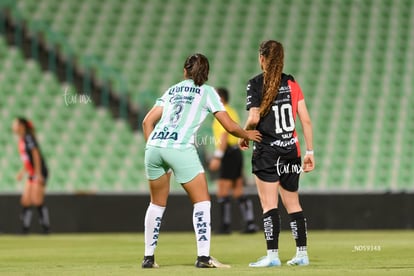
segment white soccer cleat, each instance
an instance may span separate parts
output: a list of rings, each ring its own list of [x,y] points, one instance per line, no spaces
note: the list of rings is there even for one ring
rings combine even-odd
[[[265,257],[261,257],[257,262],[251,263],[250,262],[249,267],[259,268],[260,267],[272,267],[281,266],[281,262],[279,258],[278,257],[273,259],[267,256],[263,256]]]
[[[287,261],[287,265],[292,266],[305,266],[309,265],[309,259],[307,253],[300,253],[291,259],[292,260]]]

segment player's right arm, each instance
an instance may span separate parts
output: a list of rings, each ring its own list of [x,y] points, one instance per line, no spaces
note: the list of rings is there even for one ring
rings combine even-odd
[[[147,141],[149,136],[154,129],[157,122],[161,119],[163,111],[163,107],[158,105],[156,105],[148,112],[144,119],[142,123],[142,125],[145,141]]]
[[[16,176],[16,180],[19,181],[21,181],[23,178],[25,171],[24,165],[18,172]]]

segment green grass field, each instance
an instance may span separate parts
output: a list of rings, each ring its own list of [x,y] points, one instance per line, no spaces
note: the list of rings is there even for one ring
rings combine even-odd
[[[252,269],[247,267],[248,263],[263,255],[265,250],[262,234],[248,235],[213,236],[212,245],[212,254],[222,262],[233,265],[231,269],[197,269],[193,267],[195,259],[195,242],[192,233],[161,233],[156,259],[160,269],[142,270],[140,264],[143,252],[143,234],[77,234],[67,235],[55,234],[48,236],[33,235],[29,236],[16,236],[4,235],[0,236],[0,275],[181,275],[296,275],[340,275],[344,274],[363,275],[414,275],[414,231],[310,231],[309,236],[309,250],[311,265],[307,267],[289,267],[285,265],[279,268]],[[294,242],[289,232],[282,232],[280,243],[280,258],[285,263],[294,253]]]

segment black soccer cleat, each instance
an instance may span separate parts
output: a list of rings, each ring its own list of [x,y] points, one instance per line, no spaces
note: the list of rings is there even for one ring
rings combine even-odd
[[[51,232],[50,227],[44,226],[42,226],[42,234],[47,235],[49,235]]]
[[[153,254],[152,256],[144,256],[144,258],[142,262],[142,268],[159,268],[159,266],[155,263],[155,259]]]
[[[215,233],[219,235],[226,235],[231,234],[231,230],[230,225],[226,224],[223,224]]]
[[[195,264],[195,267],[200,268],[230,268],[230,266],[221,263],[216,259],[212,257],[208,256],[199,256]]]

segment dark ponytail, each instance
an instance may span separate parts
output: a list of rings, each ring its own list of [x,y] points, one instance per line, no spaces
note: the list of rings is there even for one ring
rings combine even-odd
[[[198,53],[192,55],[187,58],[184,64],[184,68],[186,72],[188,78],[192,79],[197,86],[201,86],[208,80],[209,68],[209,62],[206,56]]]
[[[31,134],[34,138],[35,136],[35,130],[34,126],[32,122],[23,117],[16,117],[17,121],[24,126],[25,130],[25,132]]]

